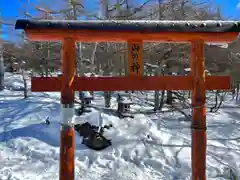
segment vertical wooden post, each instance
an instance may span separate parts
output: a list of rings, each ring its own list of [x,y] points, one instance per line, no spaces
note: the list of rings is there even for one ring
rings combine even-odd
[[[74,91],[70,87],[76,73],[76,56],[75,41],[72,39],[65,38],[63,42],[62,53],[62,87],[61,92],[62,114],[62,123],[61,130],[60,135],[61,133],[60,155],[60,180],[74,180],[74,129],[73,125],[72,120],[74,109],[73,104],[74,106]]]
[[[143,76],[144,65],[143,64],[143,42],[141,41],[129,41],[128,44],[128,75]]]
[[[204,41],[194,41],[191,45],[191,73],[194,79],[194,83],[192,93],[192,104],[193,108],[192,113],[192,180],[206,180],[206,124],[206,105],[205,107],[206,97],[205,77],[204,64]]]

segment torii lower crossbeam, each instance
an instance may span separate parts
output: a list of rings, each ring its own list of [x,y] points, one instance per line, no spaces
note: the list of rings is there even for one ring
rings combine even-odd
[[[74,80],[69,85],[70,88],[75,91],[126,91],[135,90],[139,91],[158,90],[193,90],[194,84],[194,78],[191,76],[158,76],[160,77],[155,76],[149,77],[150,76],[142,77],[138,76],[118,77],[79,77],[75,76]],[[32,84],[31,88],[33,92],[43,92],[47,91],[52,92],[57,92],[61,91],[62,87],[62,82],[61,77],[32,77]],[[220,89],[225,90],[229,90],[230,86],[231,80],[229,76],[206,76],[206,90],[215,90]]]

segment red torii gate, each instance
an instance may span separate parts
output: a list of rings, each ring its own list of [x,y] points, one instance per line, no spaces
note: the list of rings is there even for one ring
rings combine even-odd
[[[70,120],[73,115],[74,91],[113,91],[136,90],[192,90],[192,178],[194,180],[206,180],[206,115],[205,96],[206,90],[222,89],[228,91],[231,87],[231,79],[227,76],[206,76],[204,68],[204,42],[223,42],[228,43],[234,41],[237,37],[240,30],[240,22],[232,21],[127,21],[123,20],[113,21],[78,21],[28,20],[18,20],[15,29],[24,29],[27,35],[31,40],[40,41],[62,41],[63,45],[62,52],[62,77],[51,77],[47,78],[37,77],[32,77],[32,91],[61,91],[61,102],[63,106],[63,116],[64,120],[61,129],[60,164],[60,180],[74,180],[74,129]],[[76,60],[75,41],[92,42],[128,42],[128,77],[77,77],[75,73],[76,71]],[[143,77],[142,41],[151,42],[170,42],[191,43],[191,76],[167,76]]]

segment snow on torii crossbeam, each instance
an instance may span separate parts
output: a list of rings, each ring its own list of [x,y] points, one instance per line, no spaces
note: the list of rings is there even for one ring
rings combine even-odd
[[[240,22],[232,21],[127,21],[123,20],[111,21],[61,21],[43,20],[39,21],[31,20],[18,20],[16,24],[16,29],[24,29],[27,35],[31,40],[40,41],[63,41],[62,60],[62,77],[54,77],[48,78],[32,77],[32,91],[61,91],[61,102],[66,110],[68,108],[73,108],[74,100],[74,91],[83,91],[87,90],[94,91],[112,91],[135,90],[192,90],[192,106],[198,108],[193,108],[192,113],[192,180],[206,180],[206,110],[205,103],[206,99],[205,94],[207,90],[222,89],[226,90],[230,89],[231,83],[230,77],[226,76],[206,76],[204,69],[204,42],[227,43],[234,41],[237,37],[240,30]],[[76,71],[76,60],[75,41],[92,42],[128,42],[128,77],[77,77],[75,73]],[[157,42],[170,42],[191,43],[191,76],[167,76],[143,77],[142,42]],[[68,121],[64,121],[61,130],[60,165],[60,180],[74,180],[74,130]]]

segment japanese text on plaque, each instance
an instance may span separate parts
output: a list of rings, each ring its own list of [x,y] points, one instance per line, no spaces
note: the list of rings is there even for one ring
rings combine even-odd
[[[132,63],[131,66],[131,72],[136,72],[138,75],[140,71],[139,58],[140,48],[139,44],[133,44],[131,50]]]

